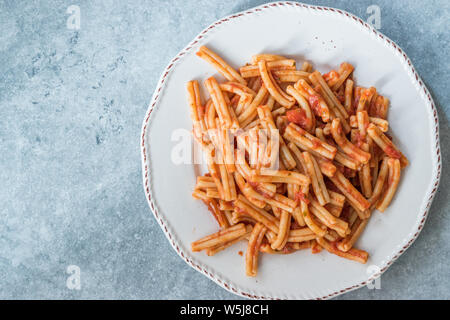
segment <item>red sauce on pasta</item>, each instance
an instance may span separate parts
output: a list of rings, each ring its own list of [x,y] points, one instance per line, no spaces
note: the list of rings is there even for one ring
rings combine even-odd
[[[302,109],[301,108],[297,108],[297,109],[290,110],[286,112],[286,114],[288,121],[292,122],[300,126],[305,129],[309,128],[310,123],[310,119],[306,116],[306,112]]]
[[[301,190],[295,194],[295,200],[299,202],[301,202],[299,201],[306,203],[304,204],[309,204],[310,202],[306,197],[304,193]]]
[[[384,152],[390,157],[396,159],[400,159],[402,154],[393,147],[388,145],[385,149]]]
[[[323,75],[324,80],[328,82],[328,81],[339,78],[339,74],[334,70],[331,71]]]
[[[354,138],[355,138],[354,142],[355,146],[358,146],[356,147],[361,148],[362,145],[364,141],[363,140],[362,136],[358,130],[355,134]]]
[[[308,97],[308,101],[315,114],[319,115],[320,117],[322,110],[321,111],[320,101],[320,97],[316,95],[311,95]]]

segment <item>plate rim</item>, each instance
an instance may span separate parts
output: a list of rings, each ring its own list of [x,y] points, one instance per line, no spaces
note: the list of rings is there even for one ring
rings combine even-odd
[[[407,238],[400,244],[401,248],[397,252],[393,252],[389,261],[385,262],[378,272],[365,281],[353,285],[337,291],[331,290],[327,295],[320,295],[308,294],[309,299],[329,299],[364,286],[380,276],[406,251],[417,238],[424,226],[432,203],[439,185],[442,165],[441,160],[439,133],[439,124],[437,110],[431,94],[415,69],[411,61],[403,50],[393,41],[360,18],[344,10],[328,7],[311,5],[298,2],[284,1],[279,1],[265,4],[227,16],[214,22],[204,29],[183,49],[174,57],[161,74],[144,118],[141,131],[141,154],[143,185],[148,204],[154,216],[173,248],[182,259],[194,269],[203,274],[231,293],[250,299],[287,299],[269,294],[254,294],[246,292],[237,284],[232,284],[227,280],[204,267],[194,261],[190,252],[185,252],[181,249],[177,239],[168,226],[163,214],[159,213],[153,201],[149,178],[150,172],[146,161],[151,158],[147,154],[147,131],[151,118],[152,112],[156,106],[163,88],[172,68],[180,61],[182,57],[196,45],[212,29],[244,16],[260,12],[264,10],[285,7],[294,7],[309,10],[315,10],[336,15],[340,15],[352,21],[356,26],[370,34],[374,34],[397,55],[401,55],[403,65],[407,69],[410,79],[415,86],[434,118],[434,143],[431,147],[435,153],[433,157],[435,161],[432,168],[436,173],[431,183],[427,187],[426,199],[428,198],[423,214],[418,216],[418,220],[421,218],[416,230],[411,232]]]

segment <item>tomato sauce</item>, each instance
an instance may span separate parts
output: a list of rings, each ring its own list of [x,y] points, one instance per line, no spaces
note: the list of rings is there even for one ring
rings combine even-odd
[[[323,146],[322,145],[322,144],[320,140],[316,139],[312,139],[313,147],[313,149],[317,149]]]
[[[291,243],[286,243],[286,244],[282,250],[283,253],[285,254],[289,254],[294,252],[293,248],[292,247]]]
[[[342,165],[338,165],[340,166],[336,166],[339,171],[347,178],[350,178],[355,176],[355,171],[353,169],[346,167]],[[334,191],[336,190],[332,190],[330,191]]]
[[[235,108],[237,105],[240,99],[240,97],[241,96],[237,95],[233,97],[231,101],[231,105]]]
[[[317,95],[311,95],[308,97],[308,101],[311,107],[316,115],[321,116],[322,110],[321,106],[320,105],[320,97]]]
[[[362,140],[364,140],[360,132],[358,130],[355,134],[354,138],[354,142],[355,146],[358,146],[356,147],[361,148],[362,145],[364,141]]]
[[[308,129],[310,125],[310,119],[307,118],[306,113],[303,109],[299,108],[291,110],[290,110],[286,112],[286,114],[288,121],[292,122],[298,125],[304,129]]]
[[[237,206],[235,206],[235,210],[239,213],[243,214],[247,214],[247,212],[241,208]]]
[[[388,145],[385,149],[384,152],[390,157],[396,159],[400,159],[401,157],[401,153],[398,151],[392,146]]]
[[[248,181],[248,182],[253,188],[257,188],[259,185],[259,183],[257,182]]]
[[[303,202],[308,205],[310,202],[306,197],[304,193],[301,190],[295,194],[295,200],[298,202]]]
[[[364,98],[368,99],[371,95],[371,91],[369,90],[364,90],[364,92],[362,94]]]
[[[331,70],[331,71],[323,75],[324,80],[328,82],[328,81],[339,78],[339,74],[334,70]]]
[[[330,242],[331,247],[333,250],[334,251],[340,251],[337,246],[339,242],[338,240],[336,241],[334,241]]]
[[[312,245],[311,250],[312,254],[316,254],[321,252],[322,250],[322,248],[318,243],[314,242],[313,247]]]

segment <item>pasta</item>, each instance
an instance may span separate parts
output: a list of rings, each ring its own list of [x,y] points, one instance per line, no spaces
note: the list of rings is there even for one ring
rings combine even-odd
[[[235,70],[219,55],[203,45],[196,54],[212,65],[227,81],[221,82],[211,76],[203,83],[210,98],[202,99],[199,83],[194,79],[186,84],[194,137],[206,154],[208,172],[197,179],[192,196],[206,204],[220,227],[219,231],[191,243],[192,251],[205,251],[207,255],[212,256],[241,241],[248,241],[245,263],[246,275],[253,277],[258,274],[258,259],[260,254],[287,254],[310,248],[314,254],[324,251],[365,264],[370,256],[367,252],[353,247],[363,233],[374,210],[384,212],[392,201],[398,188],[402,169],[410,163],[387,133],[390,127],[387,118],[389,100],[379,94],[374,87],[366,88],[357,86],[353,78],[354,65],[344,62],[335,70],[323,74],[313,68],[310,62],[303,62],[300,70],[296,70],[296,61],[280,55],[262,53],[254,55],[248,64]]]

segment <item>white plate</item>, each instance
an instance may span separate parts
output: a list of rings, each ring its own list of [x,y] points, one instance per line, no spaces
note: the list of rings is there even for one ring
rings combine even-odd
[[[288,2],[278,2],[265,5],[227,17],[209,26],[172,60],[162,75],[153,96],[143,124],[141,141],[144,187],[150,207],[174,249],[188,264],[231,292],[250,298],[312,299],[332,297],[367,284],[372,271],[379,269],[378,276],[388,268],[414,241],[422,228],[438,185],[441,169],[437,113],[432,98],[404,52],[394,43],[360,19],[341,10]],[[255,53],[274,53],[295,58],[300,63],[306,58],[321,71],[329,70],[346,60],[354,65],[357,84],[364,86],[373,86],[392,101],[388,119],[396,142],[412,163],[404,171],[397,193],[389,209],[384,214],[375,212],[356,246],[369,252],[370,257],[366,265],[346,260],[325,252],[313,255],[307,250],[289,255],[262,255],[257,278],[245,277],[244,260],[237,252],[246,248],[240,243],[213,257],[190,251],[190,242],[219,229],[202,201],[191,198],[196,176],[195,165],[175,165],[171,160],[171,151],[178,142],[170,140],[175,129],[192,130],[186,98],[186,82],[192,79],[203,80],[216,74],[213,68],[194,54],[201,45],[208,45],[236,67],[244,64]]]

